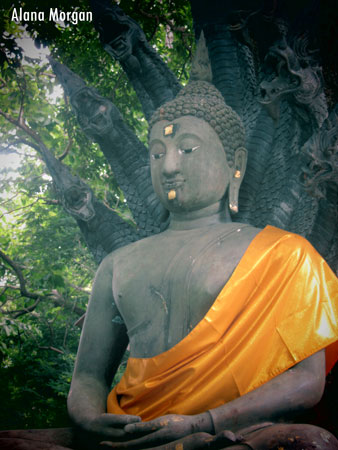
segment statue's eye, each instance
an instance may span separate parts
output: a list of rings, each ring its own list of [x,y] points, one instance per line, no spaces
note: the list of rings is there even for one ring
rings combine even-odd
[[[153,153],[151,156],[151,157],[153,160],[157,160],[163,157],[164,156],[164,152],[162,153]]]
[[[163,157],[166,153],[166,148],[163,144],[163,143],[157,140],[150,142],[150,148],[149,146],[150,152],[150,156],[152,160],[158,160]]]
[[[182,148],[178,149],[178,152],[180,155],[185,154],[189,154],[198,149],[199,148],[201,147],[199,146],[193,146],[195,147],[187,148]]]

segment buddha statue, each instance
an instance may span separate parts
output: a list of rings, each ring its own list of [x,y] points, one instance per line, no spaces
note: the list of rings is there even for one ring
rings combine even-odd
[[[338,285],[336,277],[321,257],[305,239],[292,233],[269,226],[263,230],[231,220],[238,210],[239,189],[245,173],[247,156],[244,128],[239,117],[225,102],[221,94],[211,83],[211,68],[202,62],[198,71],[194,65],[192,79],[173,100],[161,106],[155,113],[150,123],[149,146],[153,187],[161,202],[170,213],[170,225],[165,231],[118,249],[105,258],[97,271],[82,333],[68,400],[68,409],[77,435],[70,429],[6,433],[0,436],[1,448],[18,449],[64,450],[71,448],[92,450],[113,448],[178,450],[203,449],[338,449],[338,442],[331,433],[318,427],[294,423],[298,414],[316,404],[323,394],[326,366],[328,370],[336,361],[338,333]],[[126,370],[118,384],[111,390],[112,381],[128,345],[130,354]]]
[[[337,316],[337,280],[327,265],[307,241],[300,236],[269,226],[263,230],[233,221],[232,216],[238,209],[238,196],[246,165],[245,134],[240,118],[224,101],[218,90],[209,81],[193,80],[185,87],[174,100],[160,107],[152,117],[149,141],[152,180],[155,192],[170,213],[170,227],[163,232],[118,249],[104,259],[97,272],[82,334],[68,402],[69,413],[84,448],[177,449],[216,448],[307,448],[324,449],[338,448],[338,441],[328,432],[315,426],[290,424],[296,415],[317,403],[321,397],[325,382],[325,354],[331,362],[333,347],[338,335]],[[112,380],[129,343],[130,355],[126,370],[120,382],[110,392]]]
[[[332,434],[318,427],[294,423],[297,414],[313,406],[321,397],[325,382],[325,364],[330,368],[335,361],[338,333],[337,279],[325,262],[303,237],[269,226],[263,230],[231,220],[239,209],[238,197],[246,166],[245,132],[240,118],[225,102],[219,91],[211,84],[210,70],[203,68],[205,79],[195,79],[182,89],[176,98],[160,107],[150,122],[149,145],[152,180],[155,192],[170,215],[170,225],[165,231],[118,249],[105,258],[97,271],[82,333],[68,401],[68,410],[76,431],[75,440],[72,430],[11,433],[0,436],[2,448],[60,450],[68,448],[87,449],[108,448],[186,450],[203,448],[218,449],[338,449],[338,442]],[[126,370],[118,384],[111,391],[111,383],[129,343],[130,355]]]

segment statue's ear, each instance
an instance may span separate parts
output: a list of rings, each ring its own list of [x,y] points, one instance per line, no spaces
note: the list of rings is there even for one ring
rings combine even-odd
[[[231,176],[229,186],[229,207],[232,213],[238,213],[238,203],[239,189],[243,179],[245,172],[247,160],[247,151],[244,147],[240,147],[235,151],[234,160],[234,164],[231,170]]]

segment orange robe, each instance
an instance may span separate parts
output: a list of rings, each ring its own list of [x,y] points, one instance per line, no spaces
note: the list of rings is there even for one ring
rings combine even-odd
[[[118,414],[133,414],[141,416],[143,420],[149,420],[167,414],[195,414],[215,408],[255,389],[317,351],[326,348],[327,362],[332,366],[338,357],[338,280],[323,259],[305,239],[297,235],[268,226],[254,238],[232,275],[205,316],[185,338],[172,348],[152,358],[129,358],[126,370],[121,380],[110,393],[107,400],[107,412]]]

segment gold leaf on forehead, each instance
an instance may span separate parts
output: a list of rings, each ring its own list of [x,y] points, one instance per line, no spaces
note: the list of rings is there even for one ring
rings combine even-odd
[[[173,134],[174,129],[174,125],[172,124],[165,126],[164,128],[164,136],[167,136]]]

